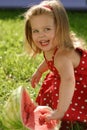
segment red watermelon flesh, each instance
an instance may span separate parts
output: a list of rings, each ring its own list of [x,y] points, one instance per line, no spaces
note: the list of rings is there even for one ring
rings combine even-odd
[[[21,99],[21,113],[22,121],[25,127],[30,128],[30,130],[55,130],[56,127],[57,129],[58,130],[58,129],[57,127],[59,122],[55,120],[51,120],[50,122],[46,122],[45,119],[46,114],[48,114],[52,112],[52,109],[50,107],[46,106],[36,106],[31,99],[26,89],[24,87],[23,89]]]
[[[23,89],[21,99],[21,111],[22,121],[23,123],[26,127],[32,129],[30,130],[34,130],[35,123],[34,120],[34,110],[36,107],[32,100],[31,99],[26,89],[24,87]]]

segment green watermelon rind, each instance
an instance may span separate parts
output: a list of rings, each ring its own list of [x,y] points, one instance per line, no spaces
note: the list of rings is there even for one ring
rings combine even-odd
[[[23,125],[21,117],[21,98],[23,90],[26,89],[25,87],[21,86],[19,88],[15,89],[8,99],[4,107],[2,114],[2,123],[5,128],[5,130],[7,129],[8,130],[29,130]]]

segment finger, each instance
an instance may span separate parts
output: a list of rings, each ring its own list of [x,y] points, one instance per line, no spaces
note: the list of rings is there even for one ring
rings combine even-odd
[[[31,84],[34,89],[35,87],[35,81],[31,80]]]
[[[46,115],[45,117],[45,121],[48,122],[50,122],[51,119],[49,115]]]

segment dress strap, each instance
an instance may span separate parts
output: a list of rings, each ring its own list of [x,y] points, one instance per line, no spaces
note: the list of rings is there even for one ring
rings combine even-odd
[[[51,62],[52,61],[54,61],[54,57],[58,49],[57,47],[56,47],[52,56]],[[46,57],[44,53],[43,54],[46,61],[47,63],[48,61],[46,58]]]
[[[57,46],[53,54],[52,59],[54,62],[54,57],[58,49]]]

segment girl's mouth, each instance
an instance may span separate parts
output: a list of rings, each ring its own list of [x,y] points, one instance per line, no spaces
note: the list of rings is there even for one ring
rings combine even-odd
[[[47,41],[40,41],[41,46],[47,46],[49,44],[49,40]]]

